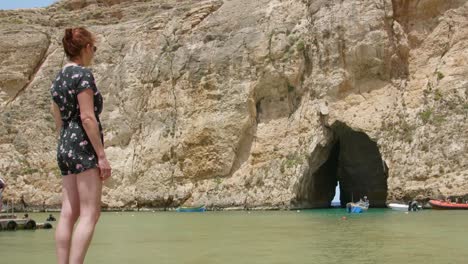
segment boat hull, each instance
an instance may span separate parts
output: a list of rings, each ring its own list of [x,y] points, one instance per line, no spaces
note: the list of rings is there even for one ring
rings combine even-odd
[[[414,205],[418,207],[417,208],[413,208],[413,210],[408,210],[408,205],[406,204],[391,203],[387,205],[390,209],[397,211],[412,211],[421,210],[422,208],[422,206],[418,205]]]
[[[468,210],[468,204],[456,203],[447,202],[443,201],[435,200],[430,200],[429,202],[433,209],[448,210]]]
[[[346,209],[348,213],[362,213],[368,210],[368,207],[366,206],[361,205],[357,203],[353,203],[351,202],[346,204]]]
[[[201,207],[180,207],[175,210],[178,212],[205,212],[206,210],[207,209],[203,206]]]
[[[391,203],[387,205],[389,206],[388,207],[393,210],[398,211],[408,211],[408,205],[402,204]]]

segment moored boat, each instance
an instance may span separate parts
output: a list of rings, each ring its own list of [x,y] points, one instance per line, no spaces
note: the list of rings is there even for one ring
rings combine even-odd
[[[346,209],[348,213],[360,213],[364,212],[368,210],[369,204],[368,202],[358,201],[360,202],[354,203],[355,202],[350,202],[346,204]]]
[[[351,203],[347,203],[346,208],[348,213],[361,213],[368,210],[368,206],[366,206],[362,204],[358,203],[354,203],[350,202]]]
[[[422,208],[422,206],[421,206],[414,201],[415,202],[411,202],[408,204],[390,203],[387,206],[393,210],[400,211],[414,211],[421,210]]]
[[[464,210],[462,209],[468,210],[468,204],[466,203],[455,203],[437,200],[429,200],[429,204],[431,205],[433,209],[455,209]]]
[[[361,213],[367,211],[369,207],[369,201],[367,198],[367,196],[365,196],[362,198],[357,202],[353,202],[353,197],[352,199],[352,202],[348,202],[346,205],[346,211],[349,213]],[[352,197],[354,195],[351,195]]]
[[[408,211],[408,205],[395,203],[391,203],[387,205],[390,209],[398,211]]]
[[[15,231],[19,229],[26,230],[34,230],[38,228],[37,224],[34,220],[29,218],[21,219],[20,219],[15,216],[14,218],[4,218],[0,219],[0,231]]]
[[[178,212],[202,212],[206,211],[206,209],[204,205],[203,206],[193,207],[179,207],[175,210]]]

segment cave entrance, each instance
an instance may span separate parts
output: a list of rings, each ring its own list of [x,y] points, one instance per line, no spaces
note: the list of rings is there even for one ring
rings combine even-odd
[[[349,202],[357,201],[364,196],[368,197],[371,207],[385,207],[387,192],[388,167],[382,159],[377,144],[368,137],[366,133],[354,131],[344,123],[337,122],[331,127],[333,134],[333,141],[324,150],[328,156],[324,163],[316,170],[308,175],[307,186],[303,190],[309,193],[304,195],[308,201],[307,204],[311,207],[319,208],[330,207],[335,194],[335,188],[339,185],[339,198],[342,208]]]

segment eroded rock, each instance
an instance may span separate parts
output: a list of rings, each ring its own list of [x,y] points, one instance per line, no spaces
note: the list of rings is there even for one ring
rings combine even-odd
[[[92,68],[105,101],[104,121],[106,149],[115,173],[104,189],[103,204],[107,207],[167,207],[202,204],[215,208],[281,208],[325,206],[328,198],[316,198],[319,191],[328,193],[330,183],[308,188],[320,171],[331,153],[336,134],[332,126],[341,123],[376,142],[383,162],[388,166],[387,200],[423,199],[442,195],[466,195],[468,188],[467,84],[466,80],[468,4],[463,1],[420,1],[355,1],[187,1],[72,1],[63,1],[45,9],[0,11],[1,66],[0,137],[0,163],[9,187],[5,195],[6,199],[19,199],[23,193],[29,205],[55,206],[59,203],[60,179],[55,163],[55,137],[53,121],[49,112],[50,98],[48,91],[52,80],[64,61],[60,41],[65,27],[85,25],[97,35],[99,48]],[[367,194],[372,201],[372,189]]]

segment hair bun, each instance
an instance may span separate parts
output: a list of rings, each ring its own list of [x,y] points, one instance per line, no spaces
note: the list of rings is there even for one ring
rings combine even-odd
[[[81,50],[89,44],[93,45],[95,41],[93,36],[91,32],[82,27],[78,27],[76,28],[66,28],[64,36],[62,39],[62,43],[67,57],[71,59],[80,56]]]
[[[69,28],[65,29],[65,39],[70,40],[74,39],[73,38],[73,30],[72,28]]]

